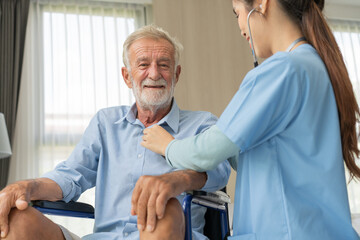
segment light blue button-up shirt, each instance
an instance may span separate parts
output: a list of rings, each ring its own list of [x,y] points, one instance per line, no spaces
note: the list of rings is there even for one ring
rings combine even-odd
[[[136,227],[137,217],[130,214],[132,192],[139,177],[143,175],[158,175],[174,171],[166,162],[163,157],[145,148],[140,145],[145,127],[136,117],[137,111],[135,103],[132,107],[122,106],[109,108],[99,111],[91,121],[81,140],[67,161],[62,162],[52,171],[42,176],[51,179],[58,183],[63,192],[63,201],[77,200],[81,193],[90,188],[96,186],[95,207],[95,220],[94,233],[86,236],[82,239],[104,239],[108,240],[115,239],[139,239],[139,234]],[[171,111],[158,123],[177,139],[181,139],[201,132],[210,126],[216,123],[216,117],[210,113],[206,112],[183,111],[179,109],[174,99]],[[225,161],[214,170],[207,172],[208,178],[203,190],[214,191],[226,186],[230,173],[230,165]],[[203,218],[206,210],[202,207],[193,205],[192,212],[192,218],[193,234],[195,239],[208,239],[201,234],[203,227]],[[182,200],[183,196],[178,196],[178,201]]]

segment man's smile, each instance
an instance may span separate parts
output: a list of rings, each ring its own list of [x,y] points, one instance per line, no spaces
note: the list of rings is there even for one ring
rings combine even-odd
[[[150,85],[144,85],[143,89],[144,88],[157,88],[155,89],[165,88],[165,86],[161,85],[154,85],[156,86]]]

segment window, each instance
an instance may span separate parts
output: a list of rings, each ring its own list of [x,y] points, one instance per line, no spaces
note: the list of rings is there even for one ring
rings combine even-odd
[[[131,94],[121,77],[122,57],[122,43],[130,32],[133,32],[137,25],[136,21],[139,9],[127,9],[126,12],[122,9],[82,6],[44,6],[43,11],[44,87],[44,144],[54,143],[61,145],[68,144],[73,145],[78,142],[87,123],[97,110],[105,107],[131,103],[133,99]]]
[[[334,35],[342,53],[351,80],[358,103],[360,106],[360,68],[359,70],[360,62],[360,22],[352,21],[331,20],[330,22]],[[352,181],[348,186],[349,201],[352,214],[360,214],[360,183],[358,182]],[[359,143],[360,145],[360,138]],[[359,164],[359,158],[358,161]]]
[[[146,24],[146,17],[149,6],[140,4],[100,2],[92,1],[55,1],[33,0],[30,6],[29,18],[27,31],[17,124],[18,135],[15,136],[16,153],[12,160],[12,181],[27,178],[37,177],[52,169],[60,162],[66,160],[81,137],[90,120],[99,109],[107,107],[132,104],[134,100],[132,93],[125,84],[121,76],[122,58],[122,45],[127,36],[136,29]],[[81,236],[92,232],[93,220],[57,217],[50,217]],[[94,188],[84,193],[79,200],[94,204]]]

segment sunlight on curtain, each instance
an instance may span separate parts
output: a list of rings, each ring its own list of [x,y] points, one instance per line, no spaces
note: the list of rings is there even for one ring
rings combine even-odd
[[[330,24],[334,33],[334,35],[342,53],[351,79],[356,97],[360,106],[360,40],[360,22],[352,21],[331,20]],[[353,213],[360,214],[360,183],[353,180],[348,184],[349,200],[351,211]],[[359,158],[357,164],[360,166]]]
[[[143,19],[143,8],[118,8],[99,6],[43,5],[42,9],[44,60],[44,103],[42,115],[44,120],[42,138],[43,147],[42,152],[47,155],[44,160],[52,159],[50,164],[40,164],[47,169],[42,169],[41,173],[48,171],[48,166],[63,159],[63,155],[57,161],[52,154],[58,155],[58,153],[54,153],[54,146],[61,146],[59,152],[66,152],[65,146],[74,146],[79,140],[85,128],[96,111],[102,108],[124,104],[129,104],[133,102],[133,96],[122,79],[121,73],[122,61],[122,43],[130,32],[139,26],[139,17]]]
[[[146,23],[145,6],[138,4],[112,3],[105,2],[99,3],[91,1],[44,1],[38,0],[31,3],[24,58],[23,82],[20,93],[19,112],[15,137],[15,146],[10,173],[10,183],[20,179],[37,177],[52,169],[60,162],[66,160],[81,137],[92,116],[101,108],[122,105],[131,105],[134,101],[134,97],[122,79],[121,70],[123,66],[122,57],[122,44],[129,34]],[[92,232],[93,220],[57,217],[49,217],[56,222],[63,225],[81,236]],[[94,188],[87,191],[81,196],[80,200],[94,205]]]

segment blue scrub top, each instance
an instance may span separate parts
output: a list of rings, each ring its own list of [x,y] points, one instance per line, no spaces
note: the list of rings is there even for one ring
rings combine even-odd
[[[230,240],[263,240],[302,239],[307,240],[360,239],[352,227],[346,186],[337,107],[331,83],[325,66],[315,49],[306,43],[289,52],[278,52],[247,74],[238,91],[216,124],[222,132],[242,150],[238,158],[234,216],[234,233]]]

